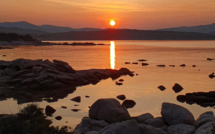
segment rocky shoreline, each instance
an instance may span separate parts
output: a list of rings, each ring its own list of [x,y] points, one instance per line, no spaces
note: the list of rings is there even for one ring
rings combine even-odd
[[[29,102],[40,101],[44,100],[49,101],[56,101],[60,98],[64,98],[70,93],[74,92],[77,86],[81,86],[91,84],[97,84],[99,81],[110,78],[114,80],[118,78],[123,75],[135,76],[130,70],[126,68],[122,68],[118,70],[106,69],[97,69],[81,70],[75,71],[68,63],[58,60],[53,60],[53,61],[38,59],[39,60],[17,59],[12,61],[0,61],[0,100],[4,100],[7,98],[12,98],[16,99],[19,104]]]
[[[161,108],[161,117],[153,117],[153,115],[149,113],[145,113],[139,116],[133,117],[130,116],[126,108],[121,105],[116,99],[99,99],[92,105],[89,111],[89,117],[84,117],[79,125],[76,126],[72,134],[215,134],[215,117],[212,111],[206,112],[202,114],[195,120],[193,114],[187,109],[181,106],[175,104],[164,102]]]

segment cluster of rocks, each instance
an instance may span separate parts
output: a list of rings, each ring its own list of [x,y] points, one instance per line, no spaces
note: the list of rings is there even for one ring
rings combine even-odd
[[[162,103],[161,114],[163,116],[154,118],[150,113],[146,113],[135,117],[131,117],[126,108],[119,103],[116,99],[99,99],[92,105],[89,111],[89,117],[84,117],[79,125],[76,126],[72,134],[212,134],[213,124],[215,124],[215,118],[213,112],[208,112],[204,113],[195,121],[194,117],[191,112],[187,109],[178,105],[170,103]]]
[[[199,105],[205,107],[210,106],[212,106],[210,107],[215,106],[215,91],[211,91],[209,92],[200,92],[188,93],[185,95],[179,95],[177,96],[177,100],[181,102],[185,102],[189,104],[193,104],[195,103]]]
[[[52,61],[39,59],[37,60],[17,59],[12,61],[0,61],[0,86],[1,84],[0,93],[0,100],[3,100],[7,98],[12,98],[17,99],[18,103],[30,102],[35,101],[40,101],[44,98],[48,101],[56,101],[60,98],[64,98],[70,93],[74,92],[77,86],[92,84],[97,84],[100,80],[109,78],[116,79],[123,75],[133,76],[133,74],[130,70],[126,68],[122,68],[118,70],[106,69],[97,69],[83,70],[77,71],[72,68],[68,63],[58,60],[54,60]]]
[[[183,90],[183,87],[179,84],[177,83],[176,82],[172,88],[176,94],[177,93],[178,93]],[[161,85],[157,87],[159,88],[157,89],[161,89],[159,90],[163,91],[167,88],[162,85]]]

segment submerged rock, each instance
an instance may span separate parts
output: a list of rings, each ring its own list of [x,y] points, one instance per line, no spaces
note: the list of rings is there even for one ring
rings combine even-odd
[[[111,123],[125,120],[130,119],[130,116],[126,108],[122,107],[119,102],[115,99],[100,99],[93,103],[93,104],[90,108],[89,113],[89,117],[93,119],[100,120],[104,120]]]
[[[182,124],[193,125],[195,121],[193,114],[187,109],[178,105],[170,103],[166,103],[166,102],[162,104],[162,108],[161,113],[162,117],[167,124],[170,125]]]

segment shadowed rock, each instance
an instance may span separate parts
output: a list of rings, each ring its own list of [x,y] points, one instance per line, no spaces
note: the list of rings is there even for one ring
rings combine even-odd
[[[146,61],[148,60],[142,59],[141,59],[137,61],[142,62]]]
[[[177,83],[176,82],[172,89],[176,92],[174,93],[177,93],[183,90],[183,87]]]
[[[183,67],[187,66],[184,64],[179,65],[182,67]]]
[[[175,67],[175,65],[168,65],[171,67]]]
[[[118,85],[123,85],[123,83],[116,81],[115,84]]]
[[[124,95],[119,95],[118,94],[117,99],[121,100],[125,100],[126,98],[126,96]]]
[[[211,107],[215,106],[215,91],[211,91],[209,92],[198,92],[190,93],[186,93],[186,95],[181,95],[177,96],[177,100],[181,102],[185,102],[189,104],[195,104],[195,103],[201,106],[205,107],[209,106]]]
[[[138,64],[138,62],[132,62],[132,64]]]
[[[147,63],[142,63],[142,66],[146,66],[150,64]]]
[[[165,65],[157,65],[157,67],[165,67]]]
[[[215,77],[214,73],[213,73],[209,75],[209,78],[213,79]]]
[[[80,109],[71,109],[71,111],[76,112],[80,111]]]
[[[130,62],[125,62],[125,64],[130,64]]]
[[[124,102],[123,100],[122,106],[128,108],[126,109],[130,108],[133,108],[136,104],[136,102],[132,100],[125,100]]]
[[[122,107],[119,102],[115,99],[100,99],[93,103],[93,104],[90,108],[89,113],[89,117],[93,119],[100,120],[104,120],[111,123],[125,120],[130,119],[130,116],[126,108]]]
[[[166,88],[162,85],[158,86],[158,88],[162,91],[164,91]]]
[[[81,98],[82,97],[78,96],[73,98],[70,100],[77,102],[81,102]]]
[[[52,116],[52,115],[56,110],[52,107],[48,105],[47,105],[45,109],[45,114],[48,116]]]
[[[55,119],[57,120],[61,120],[63,118],[60,116],[56,116]]]
[[[206,59],[209,61],[215,60],[215,59],[209,58]]]

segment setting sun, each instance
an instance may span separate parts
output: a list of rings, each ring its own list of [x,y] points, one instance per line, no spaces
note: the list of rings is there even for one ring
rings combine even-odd
[[[116,24],[114,20],[110,20],[110,24],[111,26],[115,26],[115,24]]]

